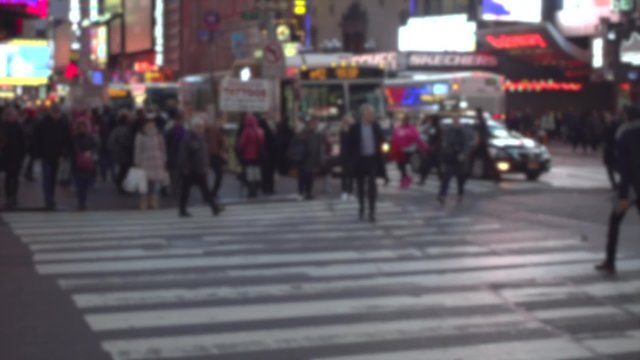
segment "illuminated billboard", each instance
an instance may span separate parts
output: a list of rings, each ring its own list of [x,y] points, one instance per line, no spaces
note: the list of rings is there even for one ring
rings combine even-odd
[[[33,86],[46,84],[51,73],[52,67],[52,50],[49,44],[46,40],[13,40],[6,43],[0,44],[0,85],[16,85]]]
[[[125,30],[126,35],[125,40],[125,53],[133,53],[153,50],[153,12],[152,14],[153,5],[152,0],[125,0],[124,12]]]
[[[524,22],[529,23],[537,23],[542,21],[542,0],[483,0],[482,5],[482,19],[486,21]]]
[[[405,26],[400,27],[398,31],[398,47],[400,51],[405,52],[415,51],[418,52],[473,52],[476,50],[477,42],[476,32],[477,28],[476,22],[469,21],[466,14],[455,14],[451,15],[420,17],[410,18]],[[441,34],[444,36],[424,36],[427,34]]]
[[[108,35],[107,34],[108,30],[106,25],[99,25],[91,28],[89,32],[90,40],[90,58],[95,67],[102,68],[106,67],[108,59],[107,42]]]
[[[48,0],[0,0],[0,7],[5,5],[23,8],[28,14],[37,16],[41,18],[46,18],[48,15]]]
[[[118,14],[122,13],[122,0],[104,0],[104,12],[107,13],[114,14]]]
[[[614,4],[613,0],[563,0],[562,9],[556,13],[556,22],[560,30],[565,36],[572,37],[583,37],[597,34],[602,19],[608,19],[614,22],[619,21],[619,15],[614,9]]]

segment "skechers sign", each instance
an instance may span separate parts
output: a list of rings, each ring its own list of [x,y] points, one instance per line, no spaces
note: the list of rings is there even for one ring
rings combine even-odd
[[[495,55],[485,54],[459,54],[437,53],[414,53],[409,55],[407,64],[409,68],[483,68],[498,67],[498,60]]]

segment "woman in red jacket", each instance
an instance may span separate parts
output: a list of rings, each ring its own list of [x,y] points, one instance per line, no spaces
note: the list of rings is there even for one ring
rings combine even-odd
[[[415,125],[411,124],[409,116],[405,115],[402,120],[401,124],[395,128],[393,135],[391,147],[391,158],[398,163],[397,164],[402,176],[400,187],[404,189],[409,187],[413,183],[413,178],[407,174],[407,165],[414,154],[418,152],[424,154],[426,151],[426,145],[422,140],[418,131]]]
[[[244,174],[248,189],[250,198],[256,198],[258,189],[261,180],[261,175],[260,171],[261,167],[262,154],[265,141],[264,131],[259,127],[257,119],[252,114],[246,114],[244,121],[244,127],[238,141],[239,154],[244,166]]]

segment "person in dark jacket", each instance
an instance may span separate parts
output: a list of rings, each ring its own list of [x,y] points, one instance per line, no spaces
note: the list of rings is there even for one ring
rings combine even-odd
[[[458,187],[458,202],[463,200],[465,184],[467,179],[468,160],[471,147],[471,140],[465,132],[461,124],[459,116],[453,116],[453,124],[443,130],[442,145],[441,164],[443,173],[438,200],[444,206],[451,178],[456,176]]]
[[[621,126],[616,137],[616,162],[620,177],[620,182],[618,188],[618,202],[612,211],[609,220],[608,239],[606,249],[606,259],[600,264],[596,266],[596,270],[608,274],[616,274],[616,258],[620,227],[628,209],[632,207],[634,202],[640,212],[640,109],[634,107],[627,110],[629,122]],[[631,200],[630,196],[632,189],[637,199]]]
[[[36,110],[31,108],[25,110],[25,116],[22,125],[24,131],[26,144],[27,158],[26,166],[25,167],[24,178],[29,181],[34,181],[33,168],[35,160],[34,141],[34,137],[35,129],[38,120]]]
[[[167,165],[170,176],[172,189],[176,192],[180,187],[180,180],[181,176],[178,158],[181,144],[188,132],[187,126],[184,114],[178,111],[174,111],[172,119],[174,120],[168,126],[168,128],[165,133],[165,141],[167,149]]]
[[[131,116],[128,112],[124,111],[119,115],[118,124],[108,137],[108,148],[115,163],[117,164],[118,170],[116,178],[116,184],[119,194],[126,194],[126,192],[123,188],[123,184],[128,172],[132,165],[133,159],[134,133]]]
[[[98,144],[95,138],[90,133],[86,122],[78,122],[76,125],[76,131],[73,137],[73,155],[72,160],[74,180],[79,212],[87,209],[87,199],[89,190],[94,180],[96,172],[96,164],[98,156]]]
[[[489,147],[491,138],[491,134],[483,110],[479,107],[476,111],[476,143],[472,153],[469,164],[472,168],[477,160],[482,163],[482,174],[487,176],[497,182],[499,182],[501,177],[494,164],[494,162],[489,152]]]
[[[1,163],[4,165],[5,173],[5,192],[7,199],[6,208],[10,210],[17,207],[17,198],[19,187],[19,179],[23,161],[26,153],[26,144],[24,132],[19,122],[19,115],[17,110],[12,107],[7,107],[2,114],[2,124],[0,128],[1,135],[4,140],[0,153],[2,157]]]
[[[613,190],[616,190],[618,185],[616,178],[615,144],[616,140],[616,134],[620,126],[620,122],[612,116],[607,116],[605,119],[606,123],[604,139],[603,156],[603,162],[606,168],[607,174]]]
[[[195,185],[199,187],[201,193],[204,201],[210,206],[215,217],[223,210],[209,192],[207,181],[207,173],[209,166],[209,158],[206,140],[206,130],[204,122],[200,119],[193,119],[191,125],[192,128],[181,143],[178,160],[179,160],[181,176],[181,188],[179,206],[179,215],[182,217],[190,217],[191,215],[187,210],[187,206],[190,195],[191,187]]]
[[[352,154],[354,161],[354,165],[353,169],[356,180],[357,192],[359,204],[359,216],[362,221],[365,216],[365,202],[368,201],[369,219],[373,224],[376,220],[377,185],[376,181],[377,177],[386,177],[384,158],[382,152],[382,148],[384,141],[384,135],[380,125],[376,122],[375,111],[372,105],[368,104],[364,104],[359,108],[360,116],[358,121],[351,129],[348,136],[348,151]],[[367,190],[367,195],[365,201],[365,185]]]
[[[34,144],[36,147],[38,156],[42,162],[42,177],[45,200],[45,205],[47,210],[55,210],[56,206],[55,197],[56,184],[60,159],[64,156],[70,155],[72,146],[69,122],[58,105],[53,105],[49,113],[36,127],[34,138]]]
[[[207,128],[207,139],[210,161],[210,165],[214,175],[214,178],[212,192],[212,196],[217,199],[218,198],[224,175],[224,168],[228,161],[228,149],[227,142],[224,136],[223,129],[221,125],[221,120],[219,120]]]
[[[348,151],[349,133],[355,122],[351,115],[345,115],[342,120],[340,131],[340,165],[342,170],[341,177],[342,200],[345,201],[351,198],[353,194],[354,176],[353,171],[354,161],[352,152]]]
[[[305,128],[300,135],[301,141],[305,143],[305,149],[301,163],[299,165],[298,190],[301,197],[306,200],[312,200],[314,196],[313,192],[315,176],[319,173],[323,164],[326,143],[324,135],[318,131],[319,119],[313,118],[306,124]]]
[[[440,165],[441,143],[441,138],[442,138],[439,121],[438,117],[434,116],[428,119],[424,130],[425,134],[425,140],[428,145],[428,150],[420,170],[420,180],[419,185],[424,186],[433,168],[435,168],[439,179],[442,179],[442,174]]]

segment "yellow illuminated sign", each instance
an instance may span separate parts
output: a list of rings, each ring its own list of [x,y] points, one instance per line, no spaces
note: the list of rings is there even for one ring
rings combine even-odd
[[[305,0],[293,0],[293,10],[294,14],[299,16],[306,15],[307,13],[307,1]]]
[[[309,72],[309,79],[312,80],[327,80],[327,69],[323,68],[318,68],[320,69],[316,69]]]
[[[48,84],[48,78],[40,78],[36,77],[32,78],[5,77],[4,77],[0,77],[0,85],[26,86],[40,86]]]
[[[359,69],[356,67],[340,67],[335,70],[336,77],[339,79],[345,80],[352,79],[357,79],[359,76]]]
[[[128,90],[122,89],[115,89],[111,88],[113,89],[108,89],[108,96],[112,98],[117,98],[128,97],[130,94]]]

